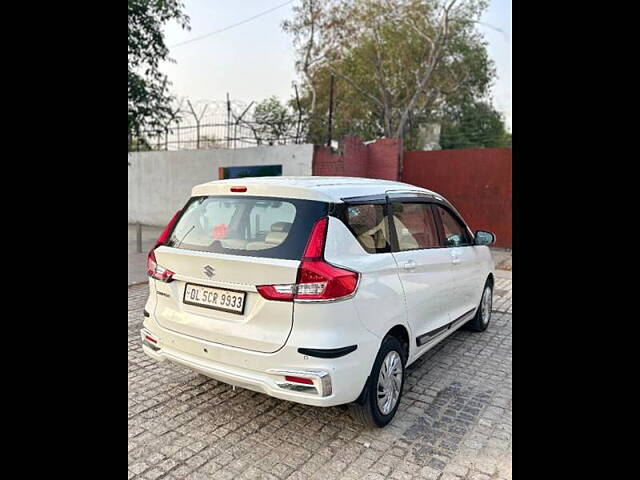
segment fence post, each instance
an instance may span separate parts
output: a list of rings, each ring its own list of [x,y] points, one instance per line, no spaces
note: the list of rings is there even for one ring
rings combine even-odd
[[[241,114],[240,116],[236,118],[235,114],[232,112],[234,119],[235,117],[234,128],[234,150],[236,147],[237,133],[237,129],[244,116],[248,111],[253,104],[254,102],[253,100],[245,109]]]
[[[230,148],[230,130],[231,124],[230,126],[231,120],[231,106],[230,102],[229,93],[227,93],[227,148]]]
[[[205,105],[200,116],[197,115],[193,106],[189,100],[187,102],[193,115],[196,122],[196,145],[197,149],[200,149],[200,126],[202,118],[203,118],[206,111],[208,105]]]
[[[142,226],[140,222],[136,222],[136,252],[138,253],[142,253]]]

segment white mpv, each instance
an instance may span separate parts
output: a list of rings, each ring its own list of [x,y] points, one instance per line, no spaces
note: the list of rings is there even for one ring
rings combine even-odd
[[[478,230],[474,235],[451,204],[438,193],[403,183],[361,178],[325,177],[265,177],[215,181],[194,187],[188,203],[172,219],[148,255],[149,292],[141,338],[144,351],[155,360],[175,362],[220,381],[295,402],[322,407],[351,403],[358,421],[381,427],[392,421],[401,399],[406,367],[461,326],[480,332],[487,328],[491,315],[494,268],[488,245],[494,242],[494,234]]]

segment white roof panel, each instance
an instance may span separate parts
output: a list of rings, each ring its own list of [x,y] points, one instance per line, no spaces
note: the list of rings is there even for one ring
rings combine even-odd
[[[274,177],[248,177],[236,179],[218,180],[195,186],[192,190],[192,196],[211,195],[231,195],[230,186],[247,186],[247,191],[238,195],[294,198],[334,202],[340,202],[341,198],[382,194],[389,190],[412,191],[426,193],[435,193],[426,189],[400,182],[356,177],[286,176],[278,176]]]

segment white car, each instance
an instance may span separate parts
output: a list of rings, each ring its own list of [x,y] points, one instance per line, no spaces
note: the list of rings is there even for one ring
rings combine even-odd
[[[215,181],[194,187],[188,203],[173,218],[148,256],[149,292],[141,338],[144,351],[158,361],[169,360],[220,381],[295,402],[322,407],[351,403],[358,419],[381,428],[393,419],[401,399],[406,367],[463,325],[476,332],[487,329],[491,316],[494,269],[489,246],[494,240],[494,234],[478,230],[474,235],[451,204],[435,192],[403,183],[361,178],[329,177],[263,177]]]

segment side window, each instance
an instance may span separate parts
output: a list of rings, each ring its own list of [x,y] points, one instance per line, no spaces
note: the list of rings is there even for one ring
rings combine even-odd
[[[442,222],[444,233],[445,246],[449,247],[464,246],[472,245],[472,243],[466,228],[455,218],[448,212],[444,209],[438,206],[436,210]]]
[[[394,223],[398,238],[399,251],[439,247],[440,246],[435,221],[430,204],[424,203],[394,203],[392,206],[392,214]]]
[[[363,205],[351,205],[347,207],[346,216],[346,223],[349,229],[364,249],[369,253],[383,253],[391,251],[387,224],[384,213],[384,206],[376,204],[367,204]]]

